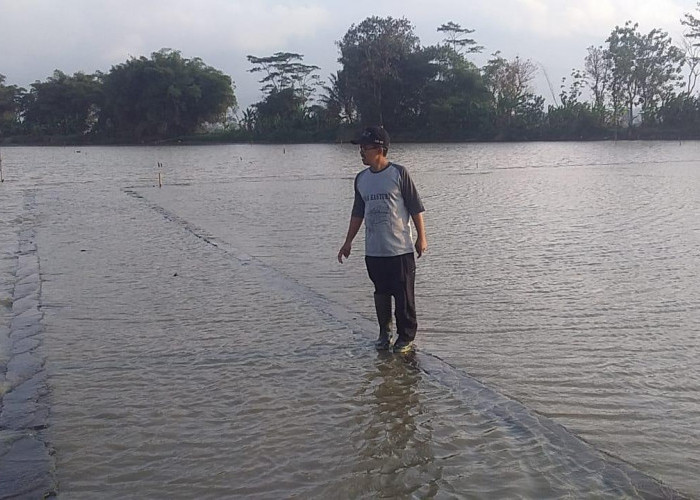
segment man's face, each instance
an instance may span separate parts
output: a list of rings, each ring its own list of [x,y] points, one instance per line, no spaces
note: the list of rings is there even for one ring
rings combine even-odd
[[[360,145],[360,153],[363,163],[370,166],[375,165],[377,161],[382,154],[382,150],[381,146],[369,144],[370,145]]]

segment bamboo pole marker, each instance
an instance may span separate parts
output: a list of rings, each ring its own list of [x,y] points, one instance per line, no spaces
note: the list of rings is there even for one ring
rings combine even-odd
[[[0,183],[4,183],[4,179],[2,165],[2,155],[0,152]]]
[[[158,162],[159,171],[158,172],[158,187],[161,188],[162,188],[162,178],[163,178],[161,169],[162,169],[163,164],[160,162]]]

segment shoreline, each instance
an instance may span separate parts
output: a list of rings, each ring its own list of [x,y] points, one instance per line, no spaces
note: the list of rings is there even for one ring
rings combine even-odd
[[[119,141],[91,141],[69,140],[21,141],[10,138],[0,141],[0,148],[27,147],[91,147],[95,146],[116,147],[143,146],[192,146],[221,145],[249,145],[253,146],[276,145],[335,145],[348,144],[351,140],[316,141],[250,140],[228,140],[218,139],[214,136],[203,136],[195,138],[191,137],[139,142]],[[419,140],[403,138],[399,135],[391,144],[493,144],[546,143],[589,143],[612,142],[690,142],[700,140],[700,136],[676,137],[651,136],[647,137],[639,137],[569,138],[558,139],[550,138],[525,139],[461,140]]]

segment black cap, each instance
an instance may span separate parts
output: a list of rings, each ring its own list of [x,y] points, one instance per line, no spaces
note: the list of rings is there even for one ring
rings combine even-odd
[[[359,138],[351,141],[352,144],[367,145],[377,145],[388,149],[390,140],[387,132],[383,127],[374,126],[365,128]]]

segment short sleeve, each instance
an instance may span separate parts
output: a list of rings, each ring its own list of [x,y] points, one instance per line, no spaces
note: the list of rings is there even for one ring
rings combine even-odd
[[[414,215],[426,211],[416,188],[407,170],[403,166],[400,170],[400,183],[402,196],[406,207],[410,215]]]
[[[355,179],[354,186],[354,201],[351,213],[352,217],[357,217],[364,218],[365,210],[365,203],[358,189],[358,181],[360,174],[358,174]]]

